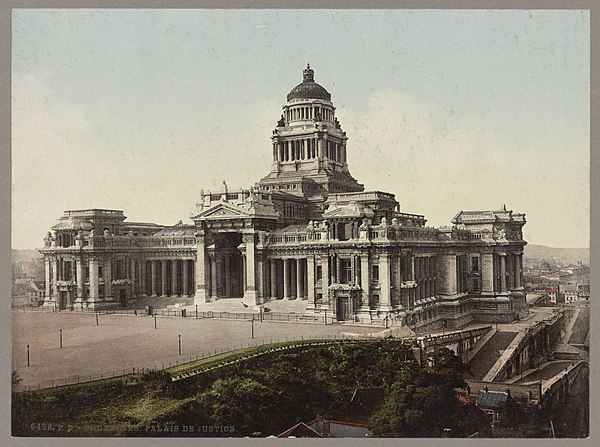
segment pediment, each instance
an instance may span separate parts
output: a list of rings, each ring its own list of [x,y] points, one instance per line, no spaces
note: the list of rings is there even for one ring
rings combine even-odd
[[[226,204],[227,203],[220,203],[205,210],[204,210],[193,218],[195,220],[205,220],[216,219],[220,220],[231,219],[238,219],[244,217],[249,217],[250,213],[238,207]]]

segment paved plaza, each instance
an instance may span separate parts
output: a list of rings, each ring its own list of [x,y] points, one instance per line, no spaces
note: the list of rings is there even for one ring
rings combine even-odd
[[[22,380],[21,386],[37,388],[65,382],[72,383],[81,380],[119,375],[134,368],[161,368],[188,360],[192,357],[212,354],[255,343],[264,343],[304,338],[317,338],[350,332],[357,334],[373,333],[381,329],[376,327],[361,327],[338,324],[330,325],[306,323],[268,322],[254,321],[254,339],[251,338],[251,322],[246,320],[201,319],[176,317],[156,317],[157,329],[154,328],[154,318],[146,316],[99,314],[99,326],[96,326],[96,315],[92,313],[13,312],[13,339],[12,366]],[[30,345],[30,367],[27,366],[27,345]],[[182,356],[178,352],[178,338],[181,334]],[[60,348],[60,329],[64,346]]]

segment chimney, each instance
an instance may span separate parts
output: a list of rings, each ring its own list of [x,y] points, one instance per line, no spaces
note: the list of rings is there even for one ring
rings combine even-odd
[[[330,421],[326,420],[323,420],[323,426],[322,433],[323,437],[327,438],[331,436],[330,427]]]

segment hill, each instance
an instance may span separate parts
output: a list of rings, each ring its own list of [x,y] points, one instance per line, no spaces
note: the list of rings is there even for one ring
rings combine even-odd
[[[534,259],[555,259],[565,261],[575,262],[581,260],[585,263],[589,264],[590,260],[590,248],[560,248],[544,246],[543,245],[527,244],[524,249],[524,254],[525,258]]]
[[[28,261],[32,259],[41,258],[42,256],[38,249],[11,249],[11,261]]]

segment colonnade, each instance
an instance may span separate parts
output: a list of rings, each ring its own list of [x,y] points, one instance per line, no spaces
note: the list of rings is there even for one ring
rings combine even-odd
[[[280,162],[287,162],[300,160],[327,159],[342,163],[347,163],[347,156],[346,147],[344,144],[328,139],[320,139],[316,137],[311,137],[307,138],[301,138],[287,139],[284,141],[273,141],[273,161]]]
[[[520,289],[522,286],[522,254],[498,253],[494,260],[494,280],[495,291],[502,293],[514,289]]]
[[[267,259],[267,265],[268,279],[265,283],[265,295],[269,296],[273,299],[296,299],[303,300],[314,296],[314,263],[305,258],[283,258],[279,259]]]
[[[140,294],[154,296],[186,296],[193,295],[194,291],[194,260],[150,260],[142,264],[142,268],[141,277],[142,277]]]
[[[334,111],[332,109],[325,107],[316,107],[304,105],[297,106],[293,106],[286,109],[286,121],[288,122],[298,120],[313,120],[317,119],[317,115],[320,114],[320,120],[326,121],[333,122],[335,117]]]

